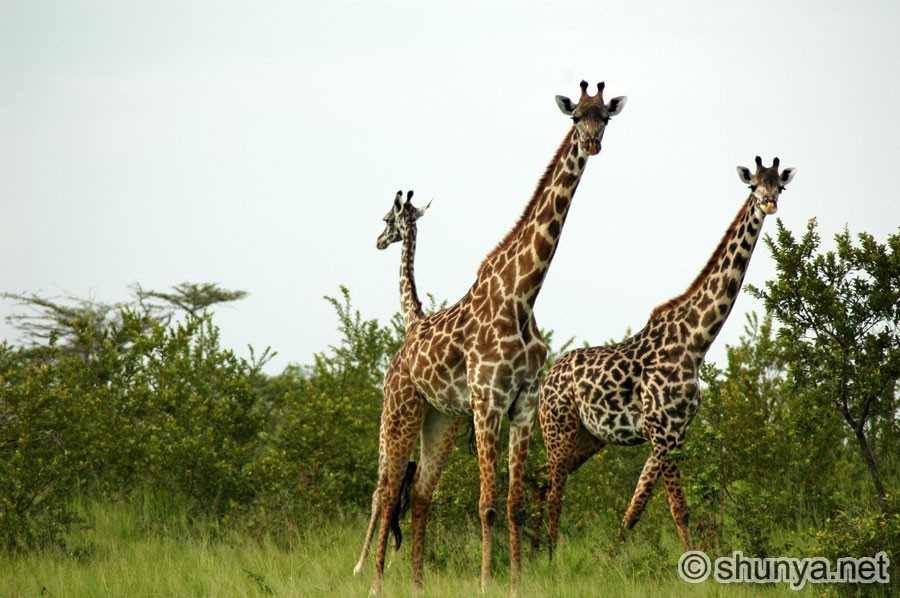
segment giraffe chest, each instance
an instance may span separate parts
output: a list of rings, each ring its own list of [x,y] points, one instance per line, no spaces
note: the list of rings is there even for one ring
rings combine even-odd
[[[410,348],[409,366],[416,389],[426,401],[443,413],[456,416],[470,416],[473,409],[473,401],[486,401],[494,408],[507,412],[521,389],[537,379],[546,356],[546,348],[537,333],[530,330],[527,335],[498,333],[495,328],[483,329],[472,326],[443,335],[423,328]]]

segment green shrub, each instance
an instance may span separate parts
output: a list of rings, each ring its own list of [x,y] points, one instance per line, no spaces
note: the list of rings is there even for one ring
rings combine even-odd
[[[865,510],[847,510],[826,521],[824,529],[815,533],[815,541],[810,555],[827,558],[833,565],[842,557],[875,557],[879,552],[884,552],[891,563],[890,578],[895,585],[900,578],[900,514],[896,510],[887,514]],[[834,588],[841,595],[890,595],[891,585],[840,584]]]

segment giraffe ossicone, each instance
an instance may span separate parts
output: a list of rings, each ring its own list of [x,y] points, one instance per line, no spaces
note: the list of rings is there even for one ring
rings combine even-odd
[[[478,453],[480,482],[479,515],[482,526],[481,588],[490,584],[493,531],[496,516],[500,423],[505,415],[509,420],[509,479],[507,503],[510,543],[510,592],[515,593],[521,572],[521,546],[524,515],[524,474],[526,457],[537,414],[540,376],[547,354],[532,310],[557,246],[572,199],[589,157],[598,153],[610,117],[620,113],[626,101],[623,96],[604,104],[601,84],[596,95],[587,95],[585,82],[579,102],[556,98],[561,110],[574,122],[556,151],[515,225],[483,260],[472,286],[456,304],[409,324],[405,340],[394,355],[385,374],[380,443],[384,457],[379,464],[380,520],[372,593],[380,594],[390,522],[417,439],[420,445],[418,467],[410,488],[413,584],[417,589],[424,586],[424,548],[426,519],[434,491],[463,418],[473,419]]]
[[[680,473],[672,452],[683,445],[686,431],[700,404],[698,372],[702,361],[734,305],[766,215],[776,212],[779,195],[797,172],[793,167],[780,171],[778,158],[767,168],[757,156],[755,172],[738,166],[740,178],[752,191],[700,273],[684,293],[654,308],[644,329],[621,343],[573,350],[563,355],[550,369],[541,386],[540,420],[548,461],[549,477],[547,501],[549,506],[550,559],[556,546],[564,487],[568,476],[607,444],[634,445],[649,442],[652,448],[623,521],[628,530],[638,522],[660,474],[664,481],[670,509],[685,551],[692,549],[688,520],[688,510],[681,485]]]

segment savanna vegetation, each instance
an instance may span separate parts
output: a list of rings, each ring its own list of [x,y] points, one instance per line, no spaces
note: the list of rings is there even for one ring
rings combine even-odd
[[[245,295],[213,285],[185,283],[163,293],[133,287],[129,299],[117,304],[6,294],[21,310],[13,321],[24,334],[22,343],[0,345],[0,595],[357,595],[366,592],[370,575],[352,578],[374,487],[383,371],[405,333],[399,315],[386,323],[366,318],[346,288],[331,298],[340,339],[304,365],[294,364],[275,376],[264,372],[270,351],[241,356],[221,345],[214,308]],[[727,363],[703,366],[703,405],[680,452],[695,542],[710,555],[868,557],[884,550],[893,563],[892,580],[900,581],[900,383],[900,232],[881,242],[866,234],[836,234],[833,250],[823,251],[814,220],[799,238],[780,224],[767,245],[778,276],[750,292],[762,300],[767,314],[748,316],[741,339],[727,350]],[[680,546],[660,489],[636,529],[619,539],[620,522],[647,454],[645,448],[608,447],[571,477],[566,490],[559,559],[546,563],[543,450],[537,430],[529,460],[529,537],[522,592],[526,595],[644,594],[648,592],[717,595],[735,590],[710,581],[694,587],[679,580],[676,569]],[[470,595],[477,587],[480,547],[477,461],[467,433],[462,432],[439,486],[429,520],[426,561],[427,589],[445,595]],[[408,591],[408,550],[404,545],[386,574],[385,590]],[[505,533],[496,533],[494,592],[505,591]],[[829,586],[830,592],[889,594],[891,586]],[[554,355],[566,349],[547,333]]]

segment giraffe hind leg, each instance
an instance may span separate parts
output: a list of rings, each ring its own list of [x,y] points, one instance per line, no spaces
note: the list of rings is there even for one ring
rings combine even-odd
[[[367,530],[360,557],[353,571],[353,575],[358,575],[363,569],[371,544],[378,519],[380,507],[380,482],[373,493],[371,514]]]
[[[569,475],[605,446],[604,442],[591,435],[579,423],[576,416],[564,433],[552,434],[545,434],[545,443],[548,459],[549,471],[548,492],[547,497],[549,517],[549,533],[550,537],[549,558],[552,561],[558,542],[558,533],[564,488]]]
[[[408,381],[401,376],[392,378],[390,369],[384,383],[385,389],[384,410],[382,414],[382,428],[384,436],[384,451],[383,470],[379,478],[380,506],[380,525],[376,549],[374,574],[370,594],[379,595],[381,591],[386,553],[391,523],[418,434],[421,427],[424,407],[423,402],[415,393]]]
[[[424,550],[427,516],[439,478],[446,464],[447,459],[455,443],[456,434],[463,420],[445,415],[432,408],[428,408],[422,427],[419,468],[410,488],[409,496],[412,512],[412,561],[414,590],[421,590],[424,586]]]
[[[416,461],[409,461],[393,512],[390,523],[391,531],[394,537],[394,551],[399,550],[402,542],[402,532],[400,526],[400,521],[405,517],[410,505],[410,491],[417,468]]]

